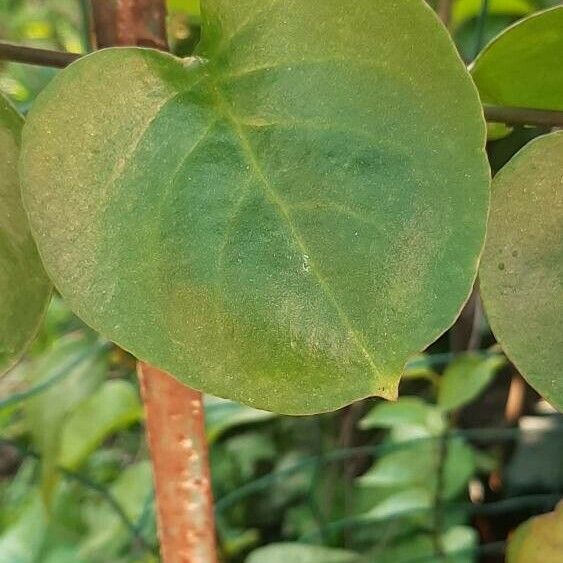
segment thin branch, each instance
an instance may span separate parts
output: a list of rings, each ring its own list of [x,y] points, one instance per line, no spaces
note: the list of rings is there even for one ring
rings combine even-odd
[[[73,53],[28,47],[4,42],[0,42],[0,60],[4,60],[8,61],[34,65],[60,68],[64,68],[82,56],[77,53]]]
[[[555,127],[563,127],[563,111],[543,110],[528,108],[522,108],[502,106],[496,106],[485,104],[484,111],[487,122],[503,123],[509,125],[525,125]]]
[[[509,125],[523,125],[557,127],[563,127],[563,111],[544,110],[529,108],[522,108],[490,105],[486,104],[483,108],[487,122],[503,123]],[[32,48],[8,43],[0,42],[0,59],[9,61],[42,66],[49,66],[63,68],[83,56],[79,54],[50,50]]]

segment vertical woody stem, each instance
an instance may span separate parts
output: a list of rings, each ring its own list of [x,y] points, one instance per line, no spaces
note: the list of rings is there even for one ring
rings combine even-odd
[[[216,549],[213,504],[202,398],[201,393],[181,384],[167,373],[139,361],[138,372],[146,417],[147,438],[151,454],[156,495],[158,529],[163,563],[217,563]],[[167,50],[165,22],[166,12],[164,0],[92,0],[92,13],[98,48],[132,45],[150,47]]]
[[[179,383],[168,374],[139,362],[138,371],[146,414],[146,425],[154,472],[158,515],[158,525],[163,563],[216,563],[213,506],[201,393]]]

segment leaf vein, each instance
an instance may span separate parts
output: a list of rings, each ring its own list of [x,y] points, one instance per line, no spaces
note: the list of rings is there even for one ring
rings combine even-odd
[[[309,266],[323,292],[331,303],[338,315],[343,325],[349,333],[358,349],[377,378],[384,376],[376,365],[361,336],[352,324],[348,316],[336,298],[327,282],[321,274],[310,254],[300,233],[294,225],[288,206],[275,189],[266,175],[256,156],[255,152],[239,120],[232,110],[229,104],[215,83],[209,78],[210,88],[215,95],[217,103],[230,123],[248,162],[251,166],[259,185],[263,186],[263,195],[278,211],[285,224],[289,234],[299,251],[304,255],[309,256]]]

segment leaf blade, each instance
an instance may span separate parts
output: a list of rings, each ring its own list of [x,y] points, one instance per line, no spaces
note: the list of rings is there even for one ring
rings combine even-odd
[[[20,189],[17,171],[21,131],[24,121],[4,97],[0,94],[0,341],[0,375],[11,368],[23,354],[36,334],[45,312],[51,293],[50,284],[44,272],[34,243],[30,233],[26,216],[21,202]]]
[[[423,3],[361,1],[346,9],[337,2],[270,2],[257,11],[219,0],[209,0],[202,5],[203,40],[198,57],[188,62],[148,50],[112,48],[86,57],[62,72],[35,104],[25,134],[23,175],[35,233],[42,240],[49,273],[79,316],[125,348],[199,389],[258,407],[294,415],[330,410],[366,395],[394,397],[405,360],[448,329],[468,295],[483,242],[488,198],[488,170],[484,156],[484,124],[474,89],[445,31]],[[410,48],[420,34],[437,45],[423,57]],[[447,81],[466,104],[439,103]],[[66,210],[65,223],[44,207],[50,197]],[[322,45],[316,40],[319,26],[334,33]],[[75,93],[77,83],[90,85],[81,95],[79,110]],[[39,177],[50,179],[49,190],[38,191]],[[459,170],[451,171],[451,158],[461,159]],[[43,157],[47,141],[54,158]],[[472,193],[469,206],[463,192]]]
[[[563,409],[563,381],[559,375],[563,369],[561,353],[563,346],[563,293],[561,286],[563,257],[561,251],[561,221],[563,206],[559,193],[561,182],[560,170],[563,163],[563,134],[556,132],[536,139],[524,147],[498,174],[493,185],[493,197],[487,242],[480,272],[482,297],[492,330],[506,354],[532,386],[559,409]]]

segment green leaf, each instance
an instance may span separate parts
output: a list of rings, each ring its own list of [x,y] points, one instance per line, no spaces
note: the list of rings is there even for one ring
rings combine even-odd
[[[122,521],[113,509],[106,503],[102,504],[92,502],[85,504],[83,513],[89,528],[89,532],[80,547],[80,556],[93,563],[103,563],[113,560],[117,554],[123,551],[123,547],[132,539],[130,531],[126,529]],[[124,512],[132,522],[138,522],[146,505],[146,501],[152,490],[152,475],[150,462],[142,461],[126,468],[111,487],[110,492],[118,504],[122,507]]]
[[[167,7],[169,11],[174,12],[182,12],[187,14],[190,16],[200,16],[200,0],[167,0]]]
[[[561,242],[563,235],[563,201],[561,197],[561,171],[563,167],[563,131],[537,138],[523,148],[497,175],[494,182],[493,196],[487,243],[480,273],[482,298],[493,332],[507,355],[531,385],[556,407],[563,410],[563,294],[563,246]]]
[[[164,53],[139,48],[102,50],[78,61],[59,74],[36,101],[24,131],[22,170],[25,200],[47,269],[72,309],[90,325],[142,359],[164,369],[196,389],[268,410],[297,415],[334,409],[368,395],[395,398],[405,360],[431,343],[453,323],[472,286],[484,238],[489,195],[489,173],[484,151],[485,130],[476,91],[446,32],[425,2],[408,0],[302,1],[269,0],[257,8],[255,0],[207,0],[202,3],[203,40],[194,59],[181,60]]]
[[[429,562],[434,563],[431,558],[435,555],[435,549],[432,536],[428,534],[414,533],[408,533],[391,542],[384,543],[384,549],[382,550],[376,545],[374,550],[376,559],[368,560],[371,563],[418,563],[421,559],[425,561],[427,556]]]
[[[293,543],[276,543],[256,550],[246,559],[246,563],[323,563],[358,563],[361,559],[359,555],[353,552],[312,545]]]
[[[273,413],[259,410],[231,401],[210,396],[205,396],[205,411],[206,433],[209,444],[214,443],[223,434],[234,427],[256,423],[271,419],[276,416]]]
[[[495,355],[488,357],[484,357],[476,355],[465,355],[453,361],[448,367],[440,380],[438,395],[438,405],[446,411],[454,410],[469,403],[478,397],[483,390],[487,387],[499,369],[506,363],[503,355]]]
[[[563,74],[560,70],[560,61],[563,50],[563,7],[558,7],[536,13],[507,28],[489,43],[474,62],[471,71],[483,103],[519,107],[553,110],[563,110]],[[505,137],[512,129],[503,124],[488,123],[489,140],[495,140]]]
[[[426,489],[433,495],[437,484],[438,465],[440,460],[439,445],[436,440],[422,442],[407,446],[400,450],[385,455],[365,474],[357,480],[363,486],[394,487],[415,486]],[[452,498],[459,494],[467,484],[475,470],[476,464],[472,449],[462,440],[456,438],[448,441],[447,452],[444,471],[443,498]]]
[[[478,534],[474,528],[467,526],[453,526],[446,531],[442,536],[441,540],[441,544],[444,550],[449,556],[446,561],[449,563],[474,563],[475,559],[473,551],[477,548],[478,542]]]
[[[21,131],[24,121],[4,97],[0,94],[0,375],[13,366],[26,350],[38,329],[50,298],[51,288],[40,261],[35,244],[32,238],[22,204],[17,169]]]
[[[59,465],[72,469],[78,467],[87,457],[90,453],[100,445],[107,436],[140,420],[143,414],[141,405],[136,388],[130,383],[118,380],[105,382],[94,394],[80,404],[80,408],[75,410],[67,420],[63,430],[59,460]]]
[[[57,383],[31,399],[25,404],[25,419],[31,435],[34,447],[42,457],[42,477],[43,495],[49,501],[58,477],[56,465],[59,456],[62,432],[68,416],[80,405],[82,401],[91,395],[100,384],[105,375],[106,367],[104,359],[101,355],[101,345],[83,337],[71,336],[61,340],[48,352],[29,365],[25,366],[27,379],[36,384],[53,377],[53,372],[59,372],[62,368],[68,374]]]
[[[15,524],[8,528],[0,537],[0,563],[35,563],[38,559],[39,554],[44,540],[47,527],[46,513],[39,494],[34,494],[28,505]]]
[[[433,501],[432,493],[427,489],[420,487],[406,488],[400,491],[391,495],[379,503],[364,515],[371,520],[384,520],[412,514],[414,512],[423,511],[431,508]]]
[[[563,550],[563,501],[553,512],[532,518],[517,528],[515,532],[510,536],[507,551],[507,563],[560,563]]]
[[[502,15],[517,16],[521,17],[529,14],[535,10],[535,6],[528,0],[489,0],[489,4],[487,10],[489,15]],[[456,27],[471,19],[479,16],[482,9],[482,0],[457,0],[453,2],[452,17],[452,24]]]
[[[428,404],[416,397],[402,397],[395,402],[383,402],[377,405],[363,417],[359,424],[361,429],[386,428],[397,430],[404,428],[408,430],[407,434],[410,439],[421,437],[438,435],[446,428],[441,411],[437,407]]]
[[[493,40],[481,53],[475,61],[471,70],[483,103],[550,110],[563,110],[563,72],[561,72],[561,54],[563,50],[563,6],[534,14],[510,27]]]

